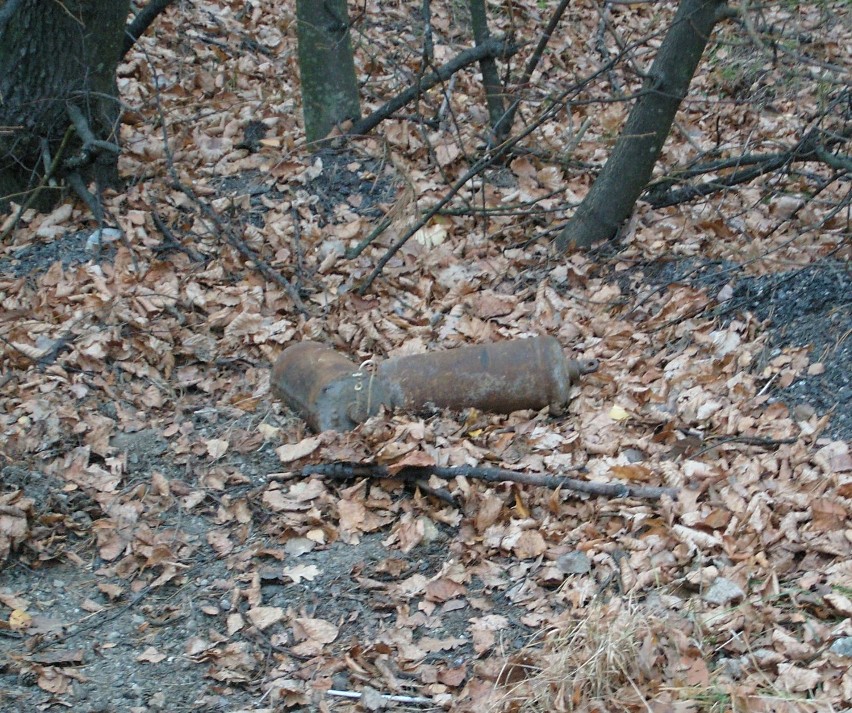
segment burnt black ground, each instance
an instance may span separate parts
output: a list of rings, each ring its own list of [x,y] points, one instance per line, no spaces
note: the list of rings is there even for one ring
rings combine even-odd
[[[732,300],[741,304],[766,323],[772,345],[776,350],[786,346],[808,346],[811,362],[821,362],[826,369],[821,375],[802,375],[787,388],[771,390],[772,399],[792,405],[808,405],[819,414],[833,412],[826,433],[834,438],[852,440],[852,265],[834,260],[824,260],[800,269],[766,276],[738,279]]]
[[[809,352],[810,363],[820,362],[826,367],[822,374],[802,374],[787,388],[769,387],[767,393],[772,401],[782,402],[791,407],[806,405],[819,415],[831,413],[831,418],[824,434],[835,439],[852,440],[852,266],[846,261],[828,258],[800,268],[759,276],[744,274],[744,266],[728,261],[689,258],[643,265],[640,270],[650,288],[659,287],[660,291],[673,284],[685,284],[707,291],[708,306],[704,316],[717,318],[722,326],[750,314],[761,323],[761,328],[767,335],[767,361],[788,347],[807,347]],[[733,291],[727,299],[720,300],[720,292],[728,285]],[[765,361],[754,364],[755,370],[763,367]],[[623,283],[626,277],[622,272],[619,281]]]

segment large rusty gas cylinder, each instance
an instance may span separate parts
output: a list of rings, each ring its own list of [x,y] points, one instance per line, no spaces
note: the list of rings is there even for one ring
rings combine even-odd
[[[482,411],[504,413],[525,409],[540,409],[548,405],[555,416],[562,413],[569,400],[571,387],[581,376],[597,369],[597,360],[567,360],[556,338],[535,337],[393,358],[379,364],[374,373],[364,371],[352,362],[329,348],[315,342],[302,342],[285,349],[272,370],[272,392],[303,417],[314,430],[347,430],[377,413],[381,406],[419,412],[428,412],[438,409],[460,410],[473,407]]]
[[[580,375],[597,369],[597,362],[567,360],[557,340],[553,337],[545,336],[457,348],[443,351],[393,358],[381,363],[377,372],[386,385],[395,406],[417,412],[436,408],[458,410],[473,407],[485,412],[504,413],[525,409],[538,409],[549,406],[554,415],[561,414],[569,401],[571,385],[578,381]]]

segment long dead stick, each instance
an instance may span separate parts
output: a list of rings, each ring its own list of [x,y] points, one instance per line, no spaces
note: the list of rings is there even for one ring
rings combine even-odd
[[[665,495],[675,499],[679,496],[679,488],[632,485],[621,483],[604,483],[592,482],[561,476],[523,473],[500,468],[465,466],[446,467],[432,466],[410,466],[391,472],[386,466],[366,464],[331,463],[308,466],[302,470],[302,476],[317,475],[336,478],[368,477],[377,478],[397,478],[407,480],[421,479],[431,474],[444,478],[451,478],[461,476],[482,480],[488,482],[503,482],[508,481],[523,484],[557,488],[601,497],[618,498],[629,497],[647,499],[658,499]]]

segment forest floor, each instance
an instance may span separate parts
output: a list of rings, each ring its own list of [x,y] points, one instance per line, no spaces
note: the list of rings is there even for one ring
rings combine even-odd
[[[462,74],[448,99],[455,117],[434,130],[395,118],[373,135],[311,155],[300,144],[292,10],[278,7],[275,23],[251,4],[199,3],[171,8],[118,72],[128,111],[122,130],[124,191],[107,196],[108,212],[123,236],[97,242],[84,207],[70,200],[48,215],[27,212],[0,254],[0,711],[71,709],[80,713],[315,710],[592,711],[840,711],[852,706],[852,294],[848,215],[836,210],[849,186],[827,173],[813,201],[804,175],[752,185],[698,202],[656,210],[643,203],[619,240],[588,253],[553,254],[553,228],[588,187],[589,170],[626,113],[623,102],[572,109],[574,128],[593,117],[569,164],[559,160],[572,136],[563,123],[547,124],[506,164],[490,170],[400,250],[364,296],[356,290],[395,239],[470,164],[484,116],[474,75]],[[307,339],[325,342],[356,361],[540,334],[555,335],[569,352],[601,362],[576,388],[567,414],[384,413],[348,433],[314,433],[270,394],[270,366],[286,345]],[[730,152],[742,137],[767,145],[792,137],[815,100],[804,87],[751,104],[779,78],[731,44],[704,65],[663,158],[669,167],[715,141],[721,123]],[[303,466],[326,463],[473,465],[680,489],[678,499],[598,498],[558,489],[458,478],[430,483],[452,492],[453,506],[396,480],[302,478]],[[365,3],[358,72],[372,62],[371,107],[390,94],[418,57],[391,38],[419,47],[407,17],[419,3]],[[542,69],[537,102],[571,65],[581,67],[600,18],[586,6],[575,9]],[[848,28],[808,13],[824,34],[812,52],[825,64],[848,64]],[[441,62],[468,41],[457,9],[432,8]],[[660,19],[647,3],[612,8],[611,25],[637,37]],[[246,127],[260,119],[269,129],[258,151],[239,149]],[[344,257],[386,214],[392,226],[356,257]],[[283,275],[298,291],[308,313],[300,313],[286,288],[260,269]],[[517,3],[529,28],[541,26],[539,3]],[[438,92],[419,107],[437,112],[445,98]],[[636,80],[616,73],[607,82]]]

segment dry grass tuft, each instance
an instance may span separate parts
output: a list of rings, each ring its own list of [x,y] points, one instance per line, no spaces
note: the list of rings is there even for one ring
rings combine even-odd
[[[640,690],[649,691],[649,683],[659,679],[659,672],[655,673],[661,621],[636,604],[622,600],[614,600],[608,603],[592,606],[582,613],[582,618],[569,620],[547,633],[542,642],[533,642],[511,658],[501,673],[498,683],[505,691],[494,701],[490,710],[494,712],[535,713],[570,711],[617,711],[650,709]]]
[[[792,693],[777,689],[755,663],[756,679],[733,680],[722,672],[712,670],[712,655],[692,620],[675,611],[656,609],[629,599],[613,599],[570,612],[548,632],[508,658],[497,679],[497,685],[484,709],[491,713],[650,713],[660,711],[676,713],[836,713],[831,701],[820,696]]]

